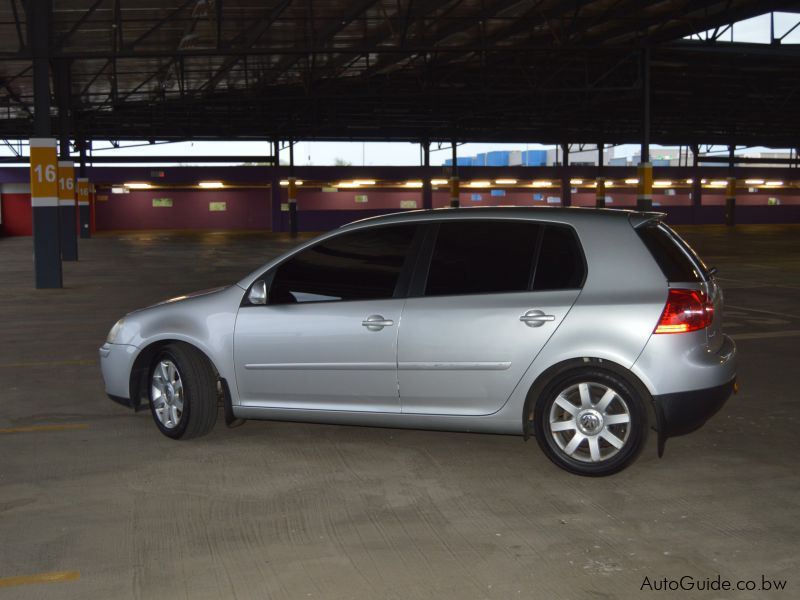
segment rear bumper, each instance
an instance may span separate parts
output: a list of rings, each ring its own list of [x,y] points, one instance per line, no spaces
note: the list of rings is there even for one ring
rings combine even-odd
[[[653,396],[658,422],[659,438],[665,438],[685,434],[697,429],[722,408],[734,390],[735,378],[722,385],[704,389]]]
[[[678,334],[652,335],[646,346],[632,368],[633,373],[646,385],[652,396],[669,395],[715,388],[731,382],[736,376],[736,345],[730,337],[722,334],[716,349],[709,350],[706,330],[694,332]]]

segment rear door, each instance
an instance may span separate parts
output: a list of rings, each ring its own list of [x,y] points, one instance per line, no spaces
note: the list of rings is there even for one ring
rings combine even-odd
[[[398,378],[403,413],[470,415],[492,414],[502,407],[527,369],[555,331],[577,298],[585,276],[585,265],[574,232],[569,228],[524,221],[490,221],[470,219],[461,221],[445,221],[435,226],[427,243],[429,260],[427,273],[418,271],[411,291],[417,295],[406,300],[398,343]]]

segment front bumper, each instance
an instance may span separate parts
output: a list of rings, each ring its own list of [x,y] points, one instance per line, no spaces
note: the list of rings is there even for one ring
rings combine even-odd
[[[130,375],[137,351],[137,347],[129,345],[113,344],[105,343],[99,350],[102,375],[106,392],[111,399],[124,405],[130,406]]]
[[[659,439],[686,434],[699,428],[716,413],[720,410],[733,392],[735,384],[735,378],[722,385],[704,389],[653,396],[658,423]]]

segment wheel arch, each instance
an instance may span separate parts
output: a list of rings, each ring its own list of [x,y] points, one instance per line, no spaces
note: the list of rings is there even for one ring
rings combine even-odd
[[[523,437],[526,441],[530,436],[534,410],[537,400],[549,383],[555,378],[568,372],[591,368],[595,370],[604,370],[623,379],[637,391],[645,401],[648,415],[648,420],[651,425],[658,422],[658,418],[652,396],[643,382],[629,369],[613,361],[592,357],[579,357],[565,360],[550,367],[541,373],[533,382],[526,396],[522,416]]]
[[[222,380],[219,370],[210,356],[203,348],[184,339],[170,337],[153,341],[142,348],[134,360],[131,370],[129,384],[129,388],[131,407],[136,411],[141,410],[143,402],[146,406],[149,401],[148,394],[148,378],[150,366],[160,350],[171,344],[182,343],[192,347],[202,354],[212,368],[217,377]],[[223,386],[227,399],[226,403],[230,404],[230,395],[228,391],[226,382]]]

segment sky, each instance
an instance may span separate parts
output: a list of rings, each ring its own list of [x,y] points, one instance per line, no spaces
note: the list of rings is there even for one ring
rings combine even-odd
[[[401,166],[413,166],[421,164],[420,145],[403,142],[300,142],[295,143],[295,165],[332,165],[341,160],[355,166],[394,165]],[[106,155],[144,156],[151,155],[180,157],[184,163],[191,164],[185,159],[191,155],[252,156],[255,163],[257,158],[273,154],[269,142],[240,141],[224,142],[201,141],[165,143],[154,146],[141,141],[125,142],[128,147],[115,149],[107,143],[95,142],[93,153]],[[766,14],[736,24],[722,35],[722,40],[755,43],[770,43],[770,15]],[[458,147],[459,156],[471,156],[493,150],[522,150],[547,149],[555,147],[538,144],[500,144],[468,143]],[[776,36],[785,35],[800,19],[800,14],[776,13],[774,22]],[[441,150],[433,143],[431,149],[431,165],[438,166],[451,156],[450,144],[442,144]],[[615,148],[615,156],[631,156],[639,150],[639,145],[623,145]],[[784,37],[782,43],[800,43],[800,26]],[[11,156],[11,150],[7,147],[0,147],[0,156]],[[283,152],[282,158],[288,161],[288,150]],[[764,148],[751,148],[748,152],[758,152]],[[693,39],[703,39],[703,33]]]

